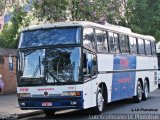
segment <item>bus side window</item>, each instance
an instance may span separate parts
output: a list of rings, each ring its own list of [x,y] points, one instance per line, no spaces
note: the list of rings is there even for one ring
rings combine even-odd
[[[83,70],[84,76],[87,77],[96,75],[97,71],[97,60],[96,55],[88,53],[84,53],[83,56],[84,61],[83,65],[84,63]]]
[[[128,36],[126,35],[121,35],[121,33],[119,39],[120,37],[120,44],[121,52],[124,53],[129,53],[129,43]]]
[[[115,52],[118,53],[119,53],[119,43],[118,38],[119,40],[118,35],[119,34],[114,33],[114,37],[115,45]]]
[[[144,44],[144,40],[139,38],[138,39],[138,46],[139,54],[145,54]]]
[[[97,46],[97,47],[98,52],[108,52],[108,50],[107,37],[106,32],[101,30],[96,30]]]
[[[135,37],[129,37],[130,48],[130,52],[133,54],[137,54],[137,41]]]
[[[88,48],[95,50],[96,48],[95,38],[93,28],[84,28],[83,33],[83,45]]]
[[[156,55],[156,49],[155,42],[152,41],[151,43],[152,55]]]
[[[151,43],[150,45],[151,42],[147,40],[145,40],[145,45],[146,55],[151,55]]]
[[[110,52],[113,53],[119,53],[119,49],[118,40],[118,34],[113,34],[112,32],[108,32],[109,40]]]

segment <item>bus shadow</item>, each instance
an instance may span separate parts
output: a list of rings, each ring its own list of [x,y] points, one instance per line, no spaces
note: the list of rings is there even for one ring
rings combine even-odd
[[[58,119],[56,120],[61,119],[74,119],[78,120],[76,119],[81,119],[85,120],[86,119],[88,120],[90,115],[93,115],[94,113],[92,108],[84,110],[77,110],[70,112],[61,113],[57,113],[53,116],[47,117],[49,116],[43,115],[45,116],[41,116],[34,118],[30,118],[27,120],[43,119]],[[117,114],[117,110],[119,109],[123,109],[124,107],[133,106],[133,104],[137,104],[132,100],[134,99],[129,98],[131,99],[125,99],[117,101],[107,104],[106,104],[105,108],[106,107],[102,114],[112,113],[113,114]],[[123,111],[119,111],[122,113],[126,112],[125,111],[125,110]],[[149,97],[148,100],[152,98],[150,97]],[[128,111],[127,109],[126,111]]]

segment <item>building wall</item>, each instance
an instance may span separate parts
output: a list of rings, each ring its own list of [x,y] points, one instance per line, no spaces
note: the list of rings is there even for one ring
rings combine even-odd
[[[4,61],[3,63],[0,63],[0,74],[2,75],[2,79],[4,83],[5,86],[4,89],[3,89],[1,94],[15,93],[16,91],[16,57],[12,57],[13,63],[13,71],[10,71],[9,68],[9,57],[7,56],[2,56],[2,57]]]

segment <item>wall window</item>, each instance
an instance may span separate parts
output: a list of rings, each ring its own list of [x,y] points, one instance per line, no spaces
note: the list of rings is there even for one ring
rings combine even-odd
[[[147,40],[145,40],[145,47],[146,53],[147,55],[151,55],[151,42]]]
[[[138,48],[139,54],[145,54],[144,44],[144,40],[139,38],[138,39]]]
[[[108,53],[108,46],[107,39],[107,35],[105,31],[100,30],[96,30],[97,44],[97,48],[98,52],[106,52],[107,51]]]
[[[113,53],[119,53],[119,49],[118,40],[118,34],[115,34],[111,32],[108,32],[109,43],[110,51]]]
[[[83,44],[84,46],[89,48],[94,49],[96,48],[95,44],[95,40],[93,28],[85,28],[83,31]]]
[[[10,54],[9,57],[9,71],[13,71],[13,58]]]
[[[156,55],[156,49],[155,42],[153,40],[151,43],[152,55]]]
[[[124,53],[129,53],[129,43],[128,36],[124,35],[120,35],[120,44],[121,52]]]
[[[130,52],[136,54],[137,54],[137,42],[136,38],[132,37],[129,37],[130,48]]]

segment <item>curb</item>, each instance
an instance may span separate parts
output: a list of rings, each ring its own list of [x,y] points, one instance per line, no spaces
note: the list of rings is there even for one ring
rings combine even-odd
[[[24,113],[18,114],[17,120],[18,119],[22,119],[23,118],[32,116],[42,114],[45,112],[41,111],[34,111],[32,112]]]

